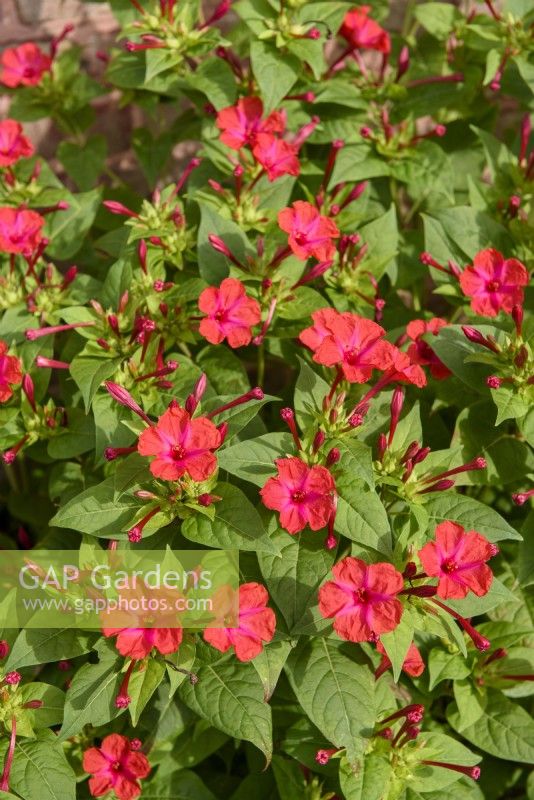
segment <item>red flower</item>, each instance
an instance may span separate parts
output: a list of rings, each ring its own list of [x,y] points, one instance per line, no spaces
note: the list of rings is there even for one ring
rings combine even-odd
[[[218,112],[216,123],[218,128],[223,132],[220,137],[222,142],[232,149],[238,150],[246,145],[253,146],[256,140],[256,136],[261,133],[282,133],[285,128],[285,113],[274,110],[266,119],[262,119],[263,111],[262,99],[255,97],[240,98],[235,106],[229,106]]]
[[[99,797],[113,791],[118,800],[133,800],[141,794],[141,787],[137,779],[144,779],[149,775],[151,767],[147,758],[143,753],[136,749],[132,748],[132,744],[127,737],[115,733],[109,735],[104,738],[99,748],[93,746],[83,753],[83,769],[92,775],[89,781],[89,789],[92,797]]]
[[[313,358],[315,362],[329,366],[340,365],[345,378],[350,382],[362,383],[368,381],[374,368],[385,370],[392,368],[396,349],[383,338],[385,332],[383,328],[374,322],[349,312],[340,314],[336,312],[332,313],[327,309],[322,309],[312,315],[315,323],[313,327],[304,330],[299,337],[302,342],[315,350]]]
[[[252,337],[251,327],[261,322],[261,310],[258,302],[246,294],[245,286],[238,280],[233,278],[228,278],[223,280],[219,288],[209,287],[202,291],[199,297],[199,309],[209,315],[200,322],[200,332],[211,344],[219,344],[226,338],[231,348],[235,348],[249,344]]]
[[[3,51],[0,57],[0,82],[9,87],[14,88],[20,85],[27,86],[33,86],[39,83],[44,73],[50,70],[52,59],[33,43],[29,42],[14,48],[9,48]]]
[[[0,340],[0,403],[6,402],[13,396],[12,386],[21,383],[22,378],[21,361],[15,356],[7,355],[8,346],[5,341]]]
[[[333,258],[335,251],[335,245],[331,240],[340,236],[339,231],[335,223],[330,218],[322,216],[313,205],[305,201],[296,201],[289,207],[281,210],[278,215],[278,223],[281,229],[289,234],[288,243],[294,254],[302,260],[306,260],[312,255],[320,261],[327,261]]]
[[[392,361],[392,365],[388,369],[389,382],[397,382],[410,383],[420,388],[424,387],[427,382],[426,376],[424,370],[412,359],[410,351],[406,353],[401,351],[394,346],[389,345],[389,356]]]
[[[299,340],[306,346],[315,352],[324,341],[328,337],[332,335],[333,326],[336,321],[342,317],[341,313],[332,308],[329,307],[315,311],[311,315],[315,324],[300,333]]]
[[[0,167],[10,166],[16,163],[19,159],[31,156],[34,152],[34,147],[27,137],[22,134],[22,126],[14,120],[7,119],[0,122]]]
[[[387,54],[391,51],[391,43],[389,34],[374,20],[367,15],[370,10],[370,6],[361,6],[350,10],[346,14],[339,32],[354,49],[372,49]]]
[[[319,610],[324,618],[334,618],[333,628],[341,638],[354,642],[375,641],[378,635],[394,630],[400,622],[403,609],[401,602],[394,596],[403,589],[403,577],[390,563],[379,563],[368,565],[362,560],[349,556],[337,563],[332,570],[335,580],[326,582],[319,591]]]
[[[522,305],[524,297],[524,292],[522,287],[528,284],[528,272],[524,265],[515,258],[505,259],[501,253],[491,248],[480,251],[474,258],[473,265],[465,268],[459,278],[461,288],[465,295],[471,298],[471,307],[474,312],[485,316],[494,317],[502,310],[509,313],[515,305]]]
[[[273,181],[286,174],[296,176],[300,174],[300,165],[297,156],[297,150],[295,146],[268,133],[261,133],[256,138],[253,150],[253,154],[258,163],[266,170],[269,181]]]
[[[419,677],[424,671],[426,666],[416,645],[412,642],[409,648],[403,663],[402,670],[412,677]],[[377,671],[380,675],[391,667],[391,662],[386,652],[382,642],[377,642],[377,651],[382,654],[382,659]]]
[[[182,641],[182,628],[103,628],[103,634],[107,637],[117,636],[116,643],[117,649],[121,655],[137,660],[144,659],[154,648],[163,655],[176,652]]]
[[[483,596],[489,591],[493,578],[492,570],[484,563],[497,553],[498,549],[479,533],[474,531],[466,532],[462,526],[451,521],[444,521],[437,526],[435,533],[435,541],[426,543],[418,554],[426,574],[431,577],[439,577],[437,593],[441,599],[464,599],[470,589],[476,596]]]
[[[231,591],[227,593],[226,602],[222,604],[221,615],[225,622],[232,623],[232,627],[218,628],[207,628],[204,632],[204,639],[219,651],[225,652],[233,646],[237,658],[241,661],[248,661],[256,657],[263,650],[263,644],[271,641],[275,633],[276,619],[274,611],[266,605],[270,599],[267,590],[260,584],[253,582],[239,586],[239,614],[236,614],[235,592]]]
[[[325,527],[334,510],[334,502],[335,482],[329,470],[322,466],[309,466],[297,457],[276,459],[278,475],[268,479],[265,485],[260,492],[263,502],[266,507],[280,512],[280,525],[293,535],[308,526],[315,531]]]
[[[451,371],[443,364],[433,351],[428,343],[424,341],[422,337],[426,334],[432,334],[436,337],[440,330],[448,324],[446,321],[440,318],[434,318],[428,321],[420,320],[414,320],[409,323],[406,329],[407,336],[414,342],[409,347],[407,351],[413,363],[423,365],[428,365],[432,376],[439,380],[446,378],[451,375]]]
[[[186,474],[195,481],[204,481],[213,474],[217,467],[217,459],[211,451],[221,446],[221,436],[214,423],[204,417],[191,418],[187,411],[176,404],[168,408],[160,418],[156,424],[144,430],[139,436],[138,451],[142,456],[156,456],[149,466],[152,474],[165,480],[176,480]]]
[[[0,207],[0,251],[11,253],[20,253],[28,256],[36,249],[42,238],[41,230],[44,224],[44,219],[37,212],[21,208]]]

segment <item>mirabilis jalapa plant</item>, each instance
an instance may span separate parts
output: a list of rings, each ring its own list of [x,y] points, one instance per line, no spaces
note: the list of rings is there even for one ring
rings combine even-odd
[[[220,627],[197,632],[179,628],[123,628],[0,631],[0,795],[25,800],[156,797],[239,800],[253,792],[266,800],[381,800],[534,797],[533,646],[534,363],[531,271],[534,263],[534,144],[533,133],[534,9],[522,0],[408,3],[399,22],[397,4],[244,0],[202,6],[197,0],[110,0],[120,26],[115,45],[86,71],[71,23],[47,47],[26,41],[0,53],[0,84],[10,103],[0,127],[0,402],[3,471],[1,548],[76,548],[92,542],[109,549],[239,549],[239,605],[229,596]],[[108,150],[115,133],[94,130],[96,100],[135,106],[144,123],[131,136],[140,194],[109,166]],[[50,116],[60,138],[51,166],[37,154],[28,122]],[[173,147],[194,142],[194,153],[177,167]]]

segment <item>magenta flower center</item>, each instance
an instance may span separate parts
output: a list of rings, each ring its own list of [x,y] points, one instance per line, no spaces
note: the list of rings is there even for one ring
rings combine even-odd
[[[346,362],[350,365],[357,365],[359,357],[359,353],[357,349],[351,348],[345,352],[345,358]]]
[[[445,573],[449,574],[457,570],[458,566],[456,562],[452,559],[446,559],[442,564],[442,569]]]
[[[359,588],[355,593],[356,598],[359,603],[367,603],[369,600],[369,595],[366,589],[364,588]]]
[[[172,446],[171,450],[172,458],[175,460],[181,460],[185,457],[186,453],[185,449],[182,445],[178,444]]]
[[[298,503],[300,503],[304,501],[305,497],[305,493],[301,490],[297,490],[292,493],[292,498],[293,502]]]
[[[112,763],[112,769],[116,771],[119,771],[121,767],[121,765],[119,761],[116,761]]]
[[[487,290],[490,292],[498,292],[501,287],[501,282],[497,280],[492,280],[487,283]]]

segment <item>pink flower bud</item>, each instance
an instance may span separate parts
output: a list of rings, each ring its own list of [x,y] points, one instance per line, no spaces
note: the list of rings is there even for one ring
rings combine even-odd
[[[115,699],[115,707],[119,709],[125,709],[130,705],[131,701],[131,696],[124,694],[119,694]]]
[[[339,449],[334,447],[329,452],[326,459],[326,466],[329,467],[334,465],[340,461],[341,455]]]

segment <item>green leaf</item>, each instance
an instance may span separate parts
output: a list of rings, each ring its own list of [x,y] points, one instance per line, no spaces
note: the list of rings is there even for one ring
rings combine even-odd
[[[303,772],[299,764],[294,760],[275,755],[272,761],[272,767],[278,791],[278,796],[280,800],[292,800],[306,796],[306,783]]]
[[[385,755],[370,752],[353,767],[345,757],[340,760],[339,774],[340,784],[345,800],[383,800],[383,798],[388,797],[387,788],[392,776],[392,768],[389,760]]]
[[[264,699],[264,692],[261,679],[251,664],[224,663],[214,666],[208,665],[203,666],[197,671],[198,683],[193,686],[188,682],[183,682],[178,691],[183,702],[197,714],[215,727],[231,736],[249,741],[261,750],[269,763],[272,755],[272,732],[271,709]]]
[[[532,402],[527,393],[521,393],[517,391],[511,390],[506,387],[502,387],[498,390],[491,390],[492,397],[497,407],[498,412],[495,422],[496,427],[504,421],[508,419],[520,419],[524,417],[532,407]]]
[[[446,238],[450,239],[467,260],[472,260],[478,251],[489,247],[493,247],[505,252],[512,248],[512,242],[508,233],[505,228],[484,212],[478,211],[468,206],[458,206],[450,208],[445,208],[432,213],[431,217],[437,221]],[[455,254],[451,253],[448,257],[455,258]]]
[[[234,475],[257,485],[263,487],[267,479],[276,473],[275,459],[283,457],[292,450],[292,436],[288,433],[269,433],[251,440],[233,445],[218,452],[219,468],[225,470]]]
[[[337,183],[346,181],[351,182],[360,181],[375,177],[386,176],[390,174],[390,169],[386,161],[373,156],[373,152],[367,143],[359,143],[346,146],[338,153],[335,166],[329,184],[329,188],[333,188]],[[350,98],[350,92],[343,92],[343,97]],[[324,101],[332,102],[325,94]],[[318,100],[323,102],[323,98],[320,94]],[[361,102],[357,99],[357,104]]]
[[[147,128],[137,128],[132,135],[132,146],[150,187],[153,186],[164,169],[170,157],[175,142],[175,138],[171,131],[167,131],[157,138]]]
[[[360,232],[363,242],[368,245],[368,252],[364,260],[362,268],[370,272],[377,280],[381,278],[387,268],[398,252],[399,238],[395,206],[393,203],[386,213],[360,228]]]
[[[324,398],[328,395],[330,388],[329,384],[318,375],[304,360],[299,357],[300,370],[295,387],[294,398],[294,407],[298,417],[299,421],[303,428],[307,427],[312,424],[317,416],[322,413],[322,405]]]
[[[480,760],[480,756],[472,752],[456,739],[439,732],[422,732],[417,739],[417,747],[421,760],[429,760],[466,766],[475,766]],[[453,771],[439,767],[433,767],[428,765],[420,764],[413,770],[409,786],[414,791],[424,793],[425,798],[427,792],[440,790],[459,780],[459,775]]]
[[[338,504],[334,529],[352,541],[386,554],[391,553],[391,533],[388,518],[384,507],[375,491],[362,487],[353,476],[346,474],[336,480],[336,487],[338,494]]]
[[[374,695],[374,678],[368,666],[358,662],[344,653],[351,652],[346,646],[328,639],[317,638],[301,644],[290,654],[286,666],[288,678],[300,704],[312,722],[336,748],[347,748],[347,756],[351,762],[363,754],[368,739],[372,734],[375,718]]]
[[[506,520],[490,507],[468,496],[450,493],[435,494],[438,496],[432,496],[425,504],[425,508],[429,516],[429,531],[433,532],[437,524],[446,520],[450,520],[463,526],[465,530],[475,530],[485,536],[489,541],[494,542],[507,539],[514,540],[520,540],[521,536]]]
[[[160,777],[160,770],[158,770],[154,779],[148,782],[144,781],[142,787],[142,796],[143,800],[216,800],[215,796],[206,786],[197,774],[189,770],[182,770]]]
[[[443,680],[459,680],[464,678],[471,674],[471,670],[469,666],[458,652],[451,652],[438,648],[433,648],[430,653],[428,660],[429,682],[429,690],[431,690]]]
[[[31,665],[54,662],[70,659],[89,652],[92,648],[92,644],[95,639],[95,635],[72,629],[25,629],[20,632],[14,644],[5,666],[6,672]]]
[[[95,395],[99,388],[105,380],[113,376],[117,369],[120,363],[120,359],[98,358],[94,358],[81,355],[74,358],[70,366],[70,373],[75,382],[80,389],[84,402],[86,411],[88,411]]]
[[[64,741],[78,733],[88,724],[96,726],[104,725],[119,715],[123,711],[115,707],[115,699],[118,693],[122,676],[120,671],[121,661],[117,658],[108,657],[96,664],[86,663],[74,675],[66,696],[63,725],[59,733],[59,740]]]
[[[431,2],[418,5],[414,9],[414,15],[418,22],[430,33],[438,39],[446,39],[450,34],[456,22],[461,19],[461,15],[454,6],[445,4],[441,2]]]
[[[209,345],[201,350],[197,357],[197,364],[207,375],[211,386],[221,395],[231,394],[235,397],[236,393],[249,391],[250,385],[246,371],[240,358],[228,348],[222,348],[217,345]]]
[[[75,195],[69,194],[67,198],[70,207],[66,210],[56,212],[47,217],[46,235],[50,242],[47,248],[47,253],[49,257],[67,260],[77,253],[81,247],[87,233],[92,225],[101,203],[101,188]]]
[[[525,709],[510,700],[501,693],[495,690],[488,690],[488,701],[485,711],[475,723],[467,727],[463,727],[459,713],[452,706],[448,708],[447,718],[451,726],[460,733],[466,739],[482,750],[498,758],[532,765],[534,761],[534,721]]]
[[[487,697],[483,688],[476,687],[471,679],[467,679],[455,680],[453,686],[454,696],[460,717],[459,726],[460,731],[477,723],[484,712],[487,702]]]
[[[192,88],[205,94],[209,101],[217,110],[234,104],[237,97],[237,89],[235,77],[229,65],[221,59],[209,59],[203,61],[195,72],[191,74],[190,81]]]
[[[94,421],[92,416],[88,416],[80,409],[68,409],[68,428],[57,435],[50,440],[47,447],[48,455],[54,459],[69,459],[94,449],[95,443],[95,434]]]
[[[282,641],[270,643],[268,647],[264,647],[260,654],[253,659],[252,663],[261,679],[264,689],[264,697],[266,702],[269,701],[276,687],[278,680],[286,661],[292,646],[290,642]]]
[[[106,139],[101,133],[88,138],[83,146],[64,140],[60,142],[57,152],[57,156],[63,164],[68,174],[75,182],[81,191],[89,190],[94,187],[104,167],[107,151],[107,144]]]
[[[131,698],[131,702],[128,708],[134,727],[138,723],[140,715],[163,679],[165,672],[165,666],[159,661],[153,658],[149,658],[146,664],[140,664],[134,671],[131,677],[128,688],[128,693]]]
[[[403,614],[400,622],[394,630],[381,636],[381,641],[388,656],[392,664],[394,681],[398,683],[402,667],[410,646],[413,640],[413,627],[410,614]]]
[[[293,536],[277,527],[273,532],[269,531],[270,538],[280,555],[259,553],[258,557],[260,568],[270,594],[282,613],[290,632],[303,627],[313,622],[312,607],[318,604],[317,594],[324,577],[332,568],[335,556],[334,551],[325,549],[322,536],[306,531]]]
[[[276,108],[283,97],[288,94],[298,78],[301,70],[301,65],[299,60],[296,56],[283,54],[272,45],[266,42],[256,40],[251,43],[250,54],[253,73],[258,83],[263,100],[265,112],[269,112]]]
[[[250,250],[250,245],[246,236],[243,232],[241,227],[231,220],[222,216],[210,205],[199,203],[201,217],[197,240],[199,273],[209,284],[219,284],[229,273],[229,263],[227,257],[213,249],[208,239],[209,234],[214,234],[221,238],[233,254],[240,262],[244,262],[247,254]]]
[[[101,483],[91,487],[73,498],[62,507],[50,521],[50,525],[62,528],[71,528],[80,532],[105,537],[115,535],[132,519],[139,507],[139,503],[135,498],[124,495],[118,500],[115,495],[115,479],[112,477]]]
[[[30,740],[17,738],[14,758],[10,775],[10,788],[26,800],[75,800],[76,792],[76,782],[75,775],[64,754],[63,749],[53,734],[47,731],[42,733],[38,739]],[[0,745],[0,757],[3,762],[9,741],[5,738]]]
[[[261,519],[255,508],[242,491],[235,486],[222,482],[217,484],[216,492],[222,499],[214,504],[214,517],[212,521],[203,515],[196,514],[185,520],[182,526],[182,532],[185,537],[195,542],[220,549],[228,549],[232,548],[251,551],[277,552],[272,541],[267,536]]]

